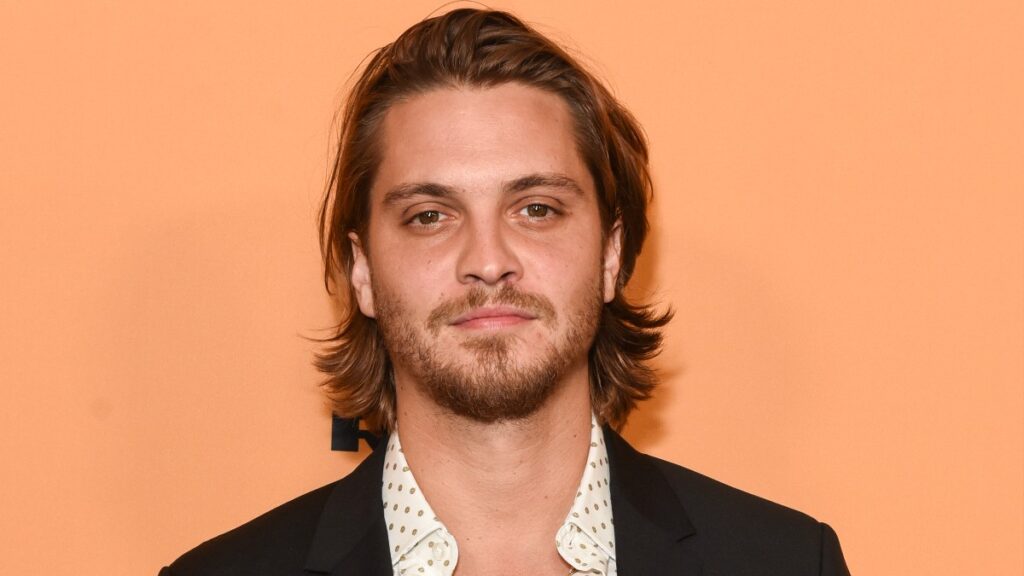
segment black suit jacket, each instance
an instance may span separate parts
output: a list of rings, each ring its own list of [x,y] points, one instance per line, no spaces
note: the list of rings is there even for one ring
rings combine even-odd
[[[613,431],[605,427],[611,478],[611,491],[619,576],[849,576],[836,534],[830,527],[804,514],[751,495],[674,464],[638,453]],[[392,576],[380,486],[385,450],[377,449],[346,478],[306,494],[194,549],[160,572],[161,576],[290,576],[321,574],[340,576]]]

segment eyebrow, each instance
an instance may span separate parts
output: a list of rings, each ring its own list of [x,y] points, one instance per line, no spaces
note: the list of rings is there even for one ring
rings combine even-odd
[[[539,187],[564,189],[577,195],[583,195],[583,190],[575,180],[563,174],[557,173],[536,173],[521,177],[506,183],[503,190],[507,194],[516,193]]]
[[[421,195],[440,198],[449,197],[455,194],[456,190],[452,187],[436,183],[428,182],[412,183],[405,183],[397,185],[386,193],[383,202],[387,205],[393,205],[414,196]]]
[[[566,175],[558,173],[533,173],[504,183],[502,191],[506,194],[513,194],[540,187],[562,189],[577,195],[583,195],[583,190],[575,180]],[[446,198],[454,195],[459,191],[455,188],[444,184],[430,182],[415,182],[400,184],[389,190],[385,195],[383,201],[387,205],[392,205],[418,195],[439,198]]]

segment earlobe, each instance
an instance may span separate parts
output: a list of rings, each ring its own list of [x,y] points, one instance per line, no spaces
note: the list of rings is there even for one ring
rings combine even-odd
[[[605,303],[611,302],[615,297],[618,287],[618,280],[621,263],[621,254],[622,230],[621,221],[617,220],[612,227],[607,237],[604,250],[603,267],[603,299]]]
[[[371,277],[368,261],[361,245],[358,235],[351,231],[348,235],[353,256],[352,267],[349,278],[361,312],[367,317],[374,318],[375,314]]]

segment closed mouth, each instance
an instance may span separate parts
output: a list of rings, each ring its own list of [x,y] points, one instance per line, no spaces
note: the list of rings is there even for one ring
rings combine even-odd
[[[463,314],[452,320],[450,324],[454,326],[467,326],[517,323],[523,321],[536,319],[537,315],[517,307],[511,307],[504,306],[500,307],[483,307],[474,309]]]

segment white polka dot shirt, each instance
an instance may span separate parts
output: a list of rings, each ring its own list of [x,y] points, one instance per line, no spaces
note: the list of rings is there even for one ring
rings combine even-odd
[[[390,436],[386,450],[382,492],[393,570],[395,575],[452,576],[458,561],[458,546],[453,536],[435,515],[419,488],[402,452],[397,431]],[[587,461],[574,502],[556,536],[554,544],[559,554],[573,569],[575,575],[616,576],[614,525],[612,520],[607,453],[601,428],[592,416],[590,448]]]

